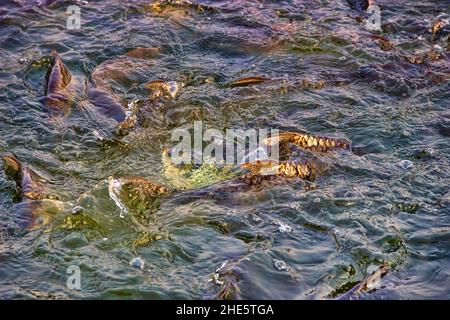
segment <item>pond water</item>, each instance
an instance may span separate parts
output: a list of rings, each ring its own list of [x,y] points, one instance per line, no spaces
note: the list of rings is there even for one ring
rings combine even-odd
[[[230,296],[245,299],[333,299],[361,281],[383,263],[390,267],[377,290],[357,295],[357,299],[450,299],[450,61],[448,35],[450,1],[376,1],[381,14],[381,32],[367,29],[365,13],[352,8],[346,0],[224,1],[165,1],[54,1],[0,0],[0,153],[12,153],[45,180],[45,186],[61,200],[42,204],[45,223],[31,230],[20,230],[15,217],[21,212],[15,182],[0,174],[0,299],[211,299]],[[195,120],[217,130],[273,128],[282,131],[305,132],[348,139],[359,153],[341,152],[328,156],[332,168],[312,183],[294,181],[249,191],[228,190],[226,195],[207,185],[229,177],[207,170],[199,173],[201,182],[193,189],[160,199],[142,219],[133,207],[123,210],[111,192],[109,177],[141,176],[163,185],[170,185],[163,171],[162,147],[170,144],[173,129],[191,126]],[[146,98],[145,83],[160,79],[184,83],[176,97],[145,126],[123,138],[126,148],[100,141],[97,133],[110,134],[114,122],[95,112],[83,96],[83,89],[104,82],[125,107]],[[56,49],[82,90],[65,116],[53,118],[41,102],[52,49]],[[80,29],[67,28],[67,6],[75,4],[80,8]],[[226,86],[232,80],[253,76],[276,80],[239,87]],[[81,288],[71,288],[66,283],[73,267],[79,268]],[[144,59],[124,58],[134,48],[151,48]],[[439,18],[447,25],[434,37],[429,26]],[[112,62],[103,74],[93,72]],[[389,48],[383,47],[383,38],[390,39]],[[320,86],[306,85],[322,81]]]

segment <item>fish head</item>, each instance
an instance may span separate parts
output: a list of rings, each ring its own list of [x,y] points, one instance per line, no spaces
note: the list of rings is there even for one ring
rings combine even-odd
[[[16,180],[16,181],[20,179],[20,175],[22,170],[22,165],[21,163],[18,159],[11,155],[7,155],[2,157],[3,161],[4,170],[9,179]]]

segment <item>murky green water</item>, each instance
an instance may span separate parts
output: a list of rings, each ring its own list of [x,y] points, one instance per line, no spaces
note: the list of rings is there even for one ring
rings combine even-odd
[[[437,17],[449,18],[449,1],[380,1],[383,33],[396,47],[385,52],[345,1],[242,1],[199,1],[205,8],[170,6],[161,11],[148,5],[149,1],[89,1],[81,4],[81,30],[66,29],[66,9],[70,1],[37,8],[32,1],[2,0],[0,7],[0,152],[12,152],[48,181],[47,186],[61,198],[60,208],[47,224],[30,232],[20,231],[13,220],[19,204],[14,202],[15,184],[0,175],[0,298],[34,298],[171,299],[214,298],[221,289],[220,281],[230,281],[243,299],[328,299],[361,280],[375,267],[387,262],[391,267],[378,290],[358,296],[362,299],[450,299],[450,170],[449,56],[448,33],[431,42],[429,27]],[[332,156],[333,168],[310,185],[298,181],[252,192],[236,192],[223,199],[202,196],[204,189],[183,192],[162,200],[159,208],[144,222],[129,214],[122,218],[118,207],[108,194],[108,176],[140,175],[166,185],[162,171],[161,146],[169,144],[173,128],[189,126],[198,119],[211,128],[276,128],[283,131],[304,131],[347,138],[364,151],[359,155],[344,152]],[[149,126],[126,137],[129,149],[103,145],[92,132],[111,127],[111,122],[84,108],[82,97],[67,117],[49,121],[47,110],[40,103],[51,49],[57,49],[73,75],[89,86],[94,68],[109,59],[114,59],[137,47],[158,47],[161,52],[150,59],[132,63],[125,81],[112,83],[112,88],[125,104],[145,97],[143,85],[151,80],[162,79],[186,82],[173,106],[159,115]],[[239,88],[224,87],[224,83],[247,76],[260,76],[283,80]],[[66,285],[68,266],[81,267],[81,290],[69,290]],[[418,56],[436,49],[442,57],[415,65],[405,60],[404,56]],[[304,79],[325,80],[325,88],[285,88]],[[143,271],[130,265],[130,261],[139,256],[145,263]],[[213,282],[214,273],[226,260],[225,271]],[[74,206],[84,207],[82,214],[72,215]],[[401,165],[403,159],[412,161],[413,167]]]

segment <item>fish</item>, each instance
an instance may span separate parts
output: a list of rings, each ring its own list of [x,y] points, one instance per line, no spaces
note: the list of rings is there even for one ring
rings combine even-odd
[[[119,101],[113,97],[110,93],[102,89],[96,88],[88,88],[88,100],[97,108],[96,110],[107,117],[113,119],[118,122],[123,122],[126,118],[126,111]]]
[[[371,35],[371,38],[378,41],[380,48],[384,51],[390,51],[390,50],[394,49],[394,44],[388,39],[382,36],[378,35]]]
[[[249,169],[251,172],[248,174],[244,175],[239,179],[246,179],[255,180],[254,176],[279,176],[291,178],[300,178],[304,180],[311,181],[315,181],[318,171],[318,167],[315,161],[302,160],[282,161],[263,160],[259,160],[254,162],[243,164],[241,166],[242,168]]]
[[[151,99],[155,99],[161,97],[168,97],[174,99],[175,99],[179,92],[182,85],[175,81],[154,80],[149,82],[144,87],[150,91],[150,97]]]
[[[378,283],[383,276],[386,275],[390,268],[388,263],[384,263],[376,270],[361,281],[361,282],[345,293],[336,298],[336,300],[346,300],[354,298],[363,293],[369,292],[375,289]]]
[[[265,139],[264,142],[266,145],[270,145],[287,143],[292,143],[297,146],[303,149],[315,151],[320,152],[328,152],[334,150],[340,149],[345,150],[351,150],[351,144],[349,141],[342,139],[328,138],[330,137],[311,135],[313,134],[290,132],[284,132],[276,136]]]
[[[137,211],[145,212],[152,208],[156,208],[160,199],[170,195],[173,192],[168,188],[149,179],[139,176],[126,176],[114,179],[112,176],[108,178],[110,189],[110,196],[116,203],[121,210],[123,214],[130,212],[127,208],[133,208]]]
[[[245,77],[247,78],[243,78],[232,81],[228,84],[228,86],[233,87],[238,87],[247,86],[249,85],[261,83],[269,80],[271,80],[265,77]]]
[[[442,19],[437,19],[431,24],[430,29],[431,37],[431,41],[434,41],[440,38],[443,34],[443,29],[446,25],[446,22]]]
[[[14,208],[14,220],[23,230],[31,230],[36,226],[39,217],[45,217],[50,213],[52,214],[57,212],[63,210],[64,204],[59,199],[59,197],[48,193],[40,177],[34,171],[24,164],[13,155],[6,155],[2,157],[3,163],[3,168],[8,179],[15,181],[19,197],[18,202]]]
[[[145,59],[150,59],[154,58],[159,54],[160,50],[159,48],[150,48],[138,47],[136,48],[131,50],[126,53],[126,56],[133,58],[147,60]]]
[[[375,1],[373,0],[347,0],[347,2],[350,6],[351,9],[356,10],[360,12],[366,12],[369,7],[370,6],[375,4]]]
[[[18,188],[21,199],[23,198],[33,200],[43,199],[42,198],[43,185],[38,181],[36,173],[26,166],[20,161],[15,157],[11,155],[3,155],[4,170],[8,178],[16,182],[17,188]]]

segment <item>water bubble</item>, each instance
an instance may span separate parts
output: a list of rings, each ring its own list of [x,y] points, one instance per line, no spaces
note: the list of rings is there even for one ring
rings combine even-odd
[[[276,259],[273,259],[273,262],[276,269],[280,271],[286,271],[288,270],[288,266],[287,265],[284,261]]]
[[[75,206],[72,210],[72,214],[75,215],[77,215],[81,213],[85,210],[84,207],[80,206]]]
[[[139,257],[135,257],[130,261],[130,265],[135,268],[142,270],[144,270],[145,261],[141,258]]]
[[[320,198],[316,198],[312,201],[315,203],[320,203],[321,201],[321,199]]]
[[[19,61],[20,64],[23,64],[27,62],[26,58],[20,58]]]
[[[403,169],[407,170],[412,169],[414,165],[413,164],[410,160],[401,160],[399,163],[399,164]]]

